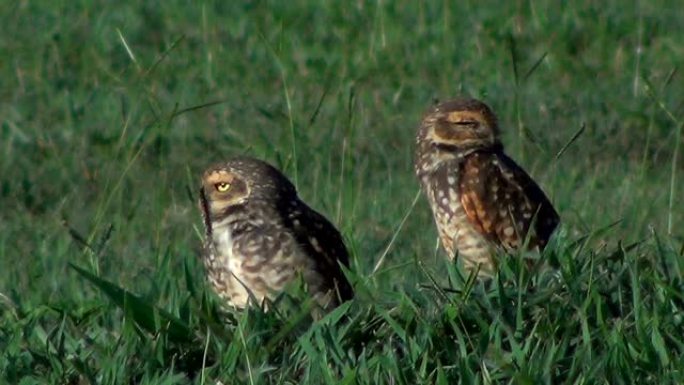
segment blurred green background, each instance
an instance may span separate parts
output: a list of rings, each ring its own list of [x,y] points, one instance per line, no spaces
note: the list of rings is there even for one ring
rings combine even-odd
[[[414,135],[423,112],[435,101],[468,94],[486,101],[498,114],[507,151],[538,181],[561,213],[564,239],[572,240],[620,220],[594,241],[597,249],[645,240],[658,233],[677,249],[682,246],[684,157],[680,150],[684,90],[681,69],[684,58],[684,8],[674,0],[622,2],[488,1],[355,1],[345,2],[291,1],[189,2],[25,1],[0,2],[0,286],[7,323],[18,322],[6,309],[34,309],[47,305],[71,309],[106,301],[68,266],[68,262],[87,267],[134,292],[171,304],[184,295],[183,266],[189,263],[199,282],[203,271],[195,261],[201,242],[200,216],[195,203],[199,175],[206,165],[243,153],[269,160],[283,170],[297,185],[302,198],[338,225],[353,253],[352,270],[372,281],[377,298],[382,299],[427,281],[414,261],[422,260],[429,269],[442,271],[442,251],[435,251],[436,233],[426,200],[411,205],[419,187],[412,171]],[[370,274],[395,234],[379,275]]]

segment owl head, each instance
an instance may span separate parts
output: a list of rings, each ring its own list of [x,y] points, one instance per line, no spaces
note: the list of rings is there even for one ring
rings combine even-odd
[[[495,115],[486,104],[475,99],[454,99],[436,105],[428,112],[423,120],[419,134],[419,139],[424,141],[431,146],[439,150],[452,151],[466,150],[480,148],[487,148],[493,146],[500,145],[497,119]]]
[[[486,150],[498,151],[503,149],[499,136],[498,126],[496,116],[486,104],[475,99],[460,98],[451,100],[435,105],[427,112],[422,121],[416,137],[417,143],[414,164],[416,174],[421,178],[430,174],[446,164],[450,164],[475,151]]]
[[[210,167],[203,173],[200,191],[200,202],[201,208],[206,218],[216,218],[237,207],[243,207],[255,203],[262,203],[275,205],[296,198],[296,191],[291,182],[279,171],[267,163],[260,160],[248,157],[238,157],[225,162],[216,164]]]

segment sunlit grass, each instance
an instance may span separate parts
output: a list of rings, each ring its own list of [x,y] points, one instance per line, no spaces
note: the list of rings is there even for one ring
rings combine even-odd
[[[620,2],[562,5],[552,2],[485,4],[365,2],[323,4],[302,0],[291,2],[225,2],[195,5],[172,1],[154,5],[48,2],[7,2],[0,4],[0,241],[0,383],[262,384],[267,383],[548,383],[683,383],[682,325],[684,257],[682,200],[681,111],[683,96],[680,75],[684,10],[675,2],[662,0],[634,7]],[[312,322],[297,290],[284,294],[273,312],[225,310],[205,287],[198,255],[202,231],[195,201],[198,175],[210,162],[245,153],[271,161],[297,182],[301,197],[338,224],[352,253],[350,275],[358,296],[320,321]],[[538,180],[561,214],[563,225],[534,272],[525,271],[515,255],[507,258],[497,278],[477,284],[444,261],[429,210],[412,173],[413,137],[422,113],[433,101],[461,94],[482,98],[498,112],[507,151]]]

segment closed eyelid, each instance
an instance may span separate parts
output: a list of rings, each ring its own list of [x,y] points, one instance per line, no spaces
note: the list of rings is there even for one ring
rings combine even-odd
[[[445,115],[445,120],[451,123],[458,124],[467,124],[478,123],[482,122],[483,118],[482,114],[478,112],[472,111],[454,111],[449,113]]]

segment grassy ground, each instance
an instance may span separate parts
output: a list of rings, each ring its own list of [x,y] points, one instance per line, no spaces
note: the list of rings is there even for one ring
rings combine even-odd
[[[0,2],[0,383],[18,384],[356,383],[673,384],[684,383],[684,297],[682,145],[684,10],[677,1],[605,2],[391,2],[252,1],[193,4],[174,0],[135,6],[103,1],[20,1]],[[266,159],[281,167],[297,184],[302,197],[337,223],[353,253],[352,272],[358,298],[322,321],[311,324],[295,299],[284,296],[279,314],[256,311],[218,315],[217,301],[205,288],[199,260],[200,218],[194,202],[199,173],[207,164],[243,152]],[[494,282],[470,285],[435,247],[436,234],[425,199],[411,206],[419,186],[412,173],[412,140],[422,113],[435,100],[462,94],[483,98],[498,112],[509,152],[541,183],[560,212],[565,224],[543,257],[556,267],[529,275],[512,257]]]

